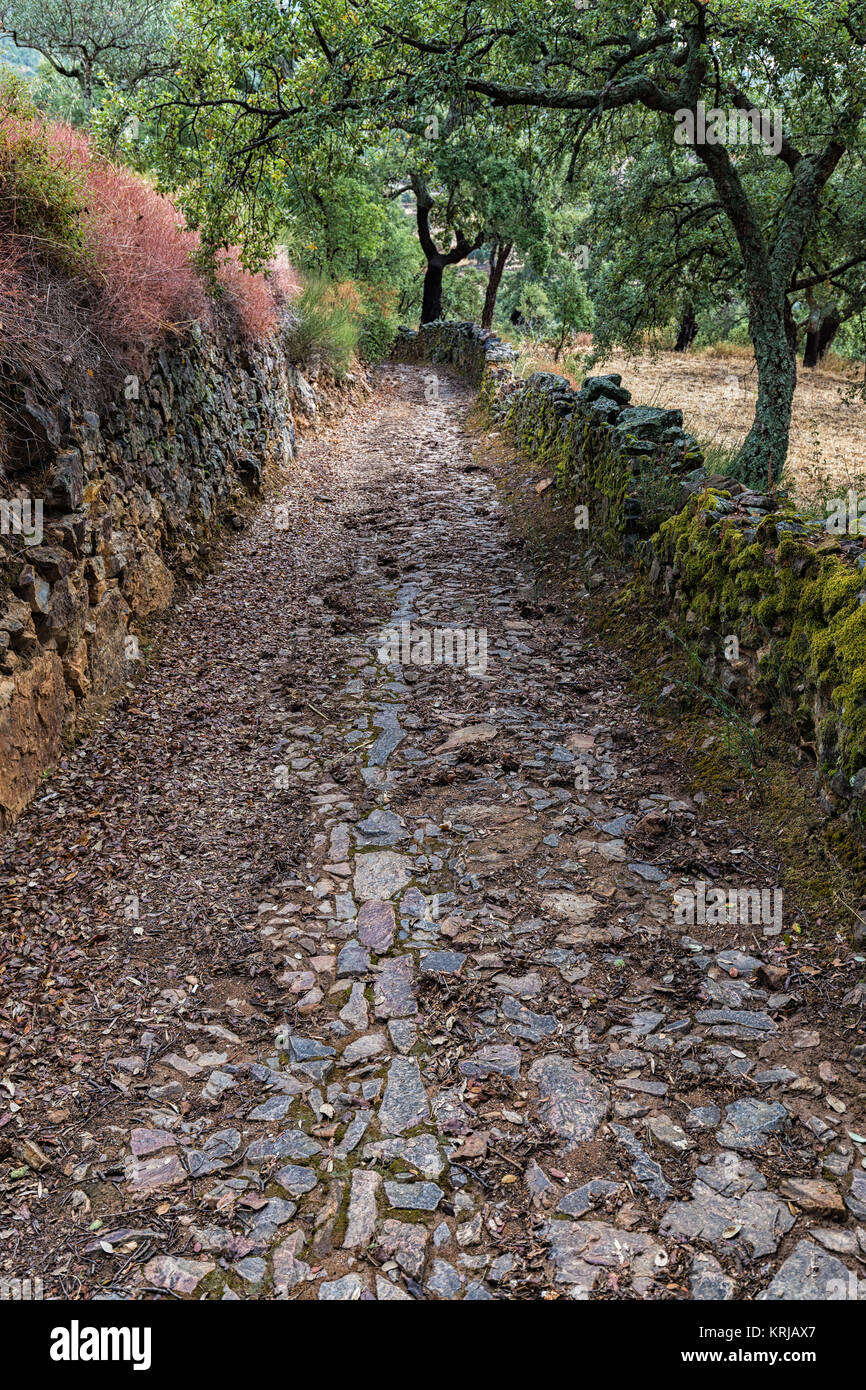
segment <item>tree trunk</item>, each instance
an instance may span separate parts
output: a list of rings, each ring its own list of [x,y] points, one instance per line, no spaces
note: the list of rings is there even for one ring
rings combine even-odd
[[[807,368],[815,368],[828,351],[841,325],[841,320],[833,310],[815,321],[815,316],[810,315],[806,333],[803,360],[803,366]]]
[[[442,308],[443,273],[443,260],[441,256],[434,256],[428,259],[424,278],[420,321],[421,325],[433,322],[441,318]]]
[[[758,379],[758,393],[754,420],[738,457],[747,479],[755,487],[770,487],[779,479],[787,454],[792,406],[796,382],[796,355],[795,334],[785,296],[775,296],[776,302],[768,302],[769,297],[754,308],[750,318],[750,331],[755,351]]]
[[[689,303],[685,308],[682,316],[674,349],[675,352],[685,352],[689,349],[697,335],[698,327],[695,317],[693,306]]]
[[[504,269],[513,246],[513,242],[505,242],[498,239],[493,243],[491,251],[490,267],[481,321],[482,328],[491,328],[493,319],[498,292]]]

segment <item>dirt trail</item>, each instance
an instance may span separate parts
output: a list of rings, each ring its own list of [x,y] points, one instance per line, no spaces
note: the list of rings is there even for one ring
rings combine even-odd
[[[785,945],[770,896],[761,922],[716,926],[675,920],[674,893],[697,885],[773,890],[773,869],[738,831],[689,798],[615,657],[596,643],[581,617],[542,609],[490,477],[474,463],[465,389],[443,374],[431,403],[433,372],[391,367],[371,404],[307,447],[289,492],[259,513],[210,582],[178,614],[144,680],[94,737],[71,755],[1,847],[4,917],[0,957],[0,1276],[41,1276],[46,1296],[375,1299],[692,1298],[862,1298],[866,1235],[866,1123],[857,1083],[863,1049],[848,1024],[831,1037],[809,1007],[809,956]],[[466,665],[427,661],[436,627],[479,641]]]

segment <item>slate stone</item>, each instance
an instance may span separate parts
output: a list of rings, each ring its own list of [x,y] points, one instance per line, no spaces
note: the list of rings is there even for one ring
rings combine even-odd
[[[540,1094],[539,1113],[547,1125],[560,1137],[567,1141],[566,1147],[570,1149],[593,1138],[607,1115],[609,1106],[609,1090],[589,1072],[575,1067],[570,1059],[556,1053],[533,1061],[529,1074],[530,1080],[538,1086]]]
[[[370,966],[370,956],[368,950],[359,941],[351,940],[346,943],[339,953],[337,960],[337,978],[353,975],[362,975],[368,973]]]
[[[685,1123],[686,1128],[693,1131],[703,1131],[716,1128],[721,1120],[721,1110],[714,1105],[695,1107],[689,1110],[686,1116]]]
[[[462,1075],[474,1079],[481,1079],[492,1074],[499,1074],[516,1079],[520,1075],[521,1056],[518,1047],[502,1044],[491,1044],[479,1049],[469,1057],[460,1061],[458,1068]]]
[[[377,954],[383,954],[389,950],[393,942],[396,929],[395,912],[392,904],[374,898],[362,904],[357,916],[357,931],[359,941]]]
[[[298,1197],[314,1189],[317,1183],[317,1175],[314,1169],[305,1166],[291,1165],[286,1165],[277,1172],[274,1179],[277,1184],[293,1196]]]
[[[553,1016],[534,1013],[513,996],[506,996],[501,1005],[502,1013],[510,1022],[506,1027],[506,1032],[536,1043],[540,1042],[556,1033],[558,1028],[557,1020]]]
[[[424,1266],[428,1236],[427,1227],[420,1223],[404,1222],[390,1218],[383,1223],[377,1246],[387,1256],[394,1259],[403,1271],[411,1278],[416,1279],[420,1278]]]
[[[624,1184],[597,1178],[589,1181],[566,1195],[557,1206],[558,1211],[574,1218],[581,1217],[589,1211],[603,1198],[611,1194],[626,1191]]]
[[[638,1297],[645,1297],[653,1288],[657,1271],[656,1258],[665,1256],[664,1248],[649,1235],[593,1221],[551,1220],[543,1226],[543,1236],[550,1246],[550,1258],[555,1270],[555,1281],[589,1292],[604,1268],[616,1274],[620,1288],[629,1287],[627,1276],[631,1276],[630,1290]]]
[[[361,1296],[363,1286],[359,1274],[351,1273],[333,1281],[327,1281],[320,1284],[318,1296],[320,1301],[357,1301]]]
[[[693,1258],[690,1274],[690,1290],[694,1301],[727,1301],[734,1298],[736,1287],[735,1281],[725,1274],[719,1262],[711,1255],[704,1253],[698,1253]]]
[[[728,1248],[733,1239],[728,1233],[732,1232],[747,1245],[753,1258],[770,1255],[776,1250],[783,1237],[795,1222],[786,1204],[773,1194],[765,1191],[747,1191],[740,1195],[724,1196],[698,1180],[692,1186],[692,1201],[672,1202],[659,1227],[661,1235],[672,1235],[687,1241],[702,1240]]]
[[[633,1160],[632,1170],[638,1182],[648,1190],[651,1196],[662,1201],[669,1193],[671,1189],[662,1172],[660,1165],[648,1155],[637,1139],[633,1131],[626,1126],[611,1123],[610,1128],[616,1138],[626,1149]]]
[[[384,1095],[379,1110],[379,1125],[386,1134],[398,1135],[427,1119],[430,1114],[429,1102],[420,1074],[418,1062],[414,1058],[400,1056],[393,1059],[390,1066]]]
[[[466,955],[458,951],[438,950],[429,953],[421,958],[420,969],[422,973],[439,974],[459,974],[466,959]]]
[[[288,1292],[311,1277],[311,1266],[303,1261],[299,1257],[305,1243],[303,1231],[296,1230],[280,1243],[272,1248],[271,1254],[274,1288],[276,1292]]]
[[[454,1297],[463,1286],[465,1281],[463,1277],[449,1262],[436,1258],[433,1262],[432,1272],[425,1285],[426,1289],[443,1297]]]
[[[762,1148],[768,1141],[771,1135],[788,1127],[790,1119],[788,1110],[779,1102],[769,1102],[748,1098],[725,1106],[725,1121],[716,1134],[716,1139],[722,1147],[748,1151]]]
[[[849,1299],[854,1296],[859,1300],[866,1298],[866,1282],[833,1255],[811,1241],[804,1239],[798,1242],[793,1251],[784,1262],[767,1288],[757,1295],[757,1301],[839,1301]]]
[[[340,1056],[339,1061],[340,1066],[353,1066],[365,1061],[387,1050],[387,1043],[384,1033],[370,1033],[358,1037],[348,1044]]]
[[[356,823],[354,828],[358,844],[385,846],[393,847],[408,836],[404,822],[396,813],[377,807],[368,816]]]
[[[411,957],[405,955],[388,960],[374,982],[374,1014],[377,1019],[387,1019],[411,1016],[419,1011],[412,987],[413,975],[413,965]]]
[[[411,876],[411,863],[405,856],[390,850],[373,851],[356,855],[353,884],[355,897],[362,902],[373,899],[378,900],[389,899],[406,886]]]
[[[277,1136],[256,1140],[248,1146],[245,1156],[248,1163],[255,1164],[269,1158],[307,1158],[322,1151],[320,1144],[302,1131],[298,1129],[283,1132]]]
[[[347,1221],[347,1228],[343,1243],[344,1248],[366,1249],[374,1233],[377,1215],[377,1194],[381,1181],[380,1175],[375,1171],[356,1168],[352,1172]]]
[[[385,1180],[384,1187],[389,1202],[394,1208],[424,1211],[435,1211],[445,1194],[437,1184],[429,1181],[404,1183]]]
[[[364,990],[364,985],[356,981],[352,985],[349,999],[340,1011],[339,1017],[348,1027],[356,1031],[367,1029],[369,1022],[368,1010]]]

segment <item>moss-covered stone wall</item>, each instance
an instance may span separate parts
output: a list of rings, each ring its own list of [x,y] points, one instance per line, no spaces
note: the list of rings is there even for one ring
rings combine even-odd
[[[563,378],[540,372],[520,380],[511,369],[515,354],[501,340],[471,324],[436,323],[416,333],[402,329],[397,348],[399,357],[452,363],[478,385],[480,398],[493,418],[509,427],[519,448],[549,469],[557,484],[586,514],[576,516],[595,546],[633,558],[668,608],[674,628],[700,660],[703,681],[737,703],[748,717],[771,712],[785,720],[792,740],[813,752],[827,805],[864,820],[866,805],[866,550],[858,534],[830,536],[822,518],[798,510],[784,493],[754,493],[738,481],[707,472],[696,441],[683,430],[681,412],[633,405],[618,375],[587,378],[578,392]]]

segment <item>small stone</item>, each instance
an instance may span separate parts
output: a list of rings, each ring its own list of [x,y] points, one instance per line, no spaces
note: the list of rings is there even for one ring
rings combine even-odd
[[[846,1206],[837,1187],[829,1182],[819,1179],[787,1179],[780,1184],[780,1195],[793,1202],[804,1211],[844,1215]]]
[[[388,951],[393,943],[396,927],[394,907],[389,903],[374,899],[363,903],[359,911],[357,921],[358,940],[377,954],[382,954]]]
[[[411,1210],[435,1211],[444,1196],[442,1189],[437,1184],[428,1181],[422,1182],[403,1183],[387,1180],[384,1185],[388,1200],[392,1207]]]
[[[145,1281],[149,1286],[182,1294],[193,1294],[200,1282],[215,1269],[215,1265],[209,1262],[164,1255],[153,1257],[145,1264],[143,1272]]]
[[[421,973],[442,974],[459,974],[466,959],[465,954],[455,951],[442,950],[429,953],[421,959]]]
[[[693,1299],[697,1301],[727,1301],[734,1297],[736,1286],[735,1281],[726,1275],[718,1261],[711,1254],[699,1253],[693,1257],[690,1275],[690,1287]]]
[[[430,1291],[444,1297],[452,1297],[458,1293],[465,1282],[463,1276],[449,1263],[438,1258],[433,1261],[432,1273],[426,1284],[426,1288]]]
[[[341,1066],[354,1066],[361,1062],[366,1061],[387,1049],[387,1042],[383,1033],[369,1033],[361,1036],[349,1043],[341,1055],[339,1061]]]
[[[390,1066],[384,1095],[379,1111],[380,1128],[386,1133],[397,1135],[427,1119],[430,1114],[429,1102],[421,1078],[417,1060],[402,1056],[393,1058]]]
[[[459,1062],[459,1070],[462,1075],[472,1078],[481,1079],[492,1074],[499,1074],[516,1079],[520,1073],[521,1058],[519,1049],[515,1046],[502,1044],[493,1044],[480,1048],[468,1058]]]
[[[363,1286],[359,1275],[352,1273],[332,1281],[327,1281],[320,1284],[318,1297],[320,1301],[356,1301],[360,1299]]]
[[[780,1102],[771,1103],[749,1098],[732,1103],[725,1108],[725,1122],[716,1134],[717,1141],[722,1147],[748,1151],[762,1148],[772,1134],[786,1128],[790,1122],[789,1112]]]
[[[530,1068],[530,1079],[538,1086],[541,1096],[539,1111],[546,1124],[559,1136],[567,1141],[567,1148],[574,1148],[578,1143],[591,1141],[608,1113],[609,1092],[590,1072],[575,1068],[570,1059],[560,1055],[553,1054],[536,1060]]]
[[[355,940],[350,940],[342,948],[337,959],[337,978],[344,977],[350,975],[364,975],[370,970],[370,956],[367,948]]]
[[[355,1168],[352,1173],[347,1230],[343,1242],[344,1248],[366,1248],[369,1243],[375,1229],[377,1213],[376,1197],[381,1181],[380,1175],[374,1171]]]
[[[359,982],[354,982],[351,988],[350,998],[340,1011],[339,1018],[350,1028],[357,1031],[367,1029],[369,1022],[368,1010],[364,992],[364,986]]]

